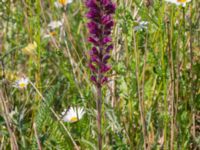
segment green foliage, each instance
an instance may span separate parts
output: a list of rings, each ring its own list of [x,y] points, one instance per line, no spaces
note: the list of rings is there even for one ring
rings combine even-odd
[[[72,144],[70,140],[64,132],[64,131],[61,126],[53,115],[51,111],[50,112],[50,107],[53,107],[55,104],[55,93],[56,93],[60,86],[59,84],[55,86],[48,90],[48,92],[45,97],[45,102],[44,100],[41,102],[39,107],[37,108],[38,110],[34,120],[35,124],[36,122],[37,132],[40,134],[38,135],[40,142],[41,140],[41,146],[44,147],[46,148],[44,149],[57,149],[61,150],[70,149],[71,146],[72,148]],[[38,149],[36,140],[35,137],[33,141],[32,148],[30,149]]]
[[[199,12],[200,2],[193,0],[184,7],[158,0],[114,0],[118,6],[115,15],[115,26],[112,33],[114,47],[111,58],[112,69],[108,74],[110,82],[103,87],[102,125],[103,143],[104,150],[135,150],[144,149],[144,143],[145,139],[143,129],[145,124],[149,146],[152,150],[167,149],[173,144],[174,149],[198,149],[200,141],[199,125],[200,107],[200,48],[199,41],[200,33]],[[88,21],[85,16],[87,10],[82,0],[75,0],[65,8],[57,8],[53,5],[56,0],[43,1],[39,0],[29,0],[17,1],[2,0],[0,6],[0,90],[4,91],[8,112],[4,114],[4,109],[0,105],[0,149],[11,149],[10,135],[4,117],[9,116],[11,125],[20,150],[39,149],[33,125],[35,122],[38,139],[41,144],[42,149],[59,150],[74,150],[74,146],[66,131],[50,109],[54,110],[59,116],[64,109],[81,106],[86,112],[82,119],[74,123],[63,122],[76,144],[83,150],[97,149],[96,102],[96,91],[94,86],[90,81],[90,72],[88,66],[88,52],[92,46],[87,42],[88,32],[86,27]],[[29,84],[27,88],[22,90],[12,87],[16,79],[26,75],[33,84]],[[35,41],[37,46],[32,56],[25,54],[22,49]],[[63,21],[63,26],[51,30],[47,25],[52,21]],[[141,120],[141,104],[143,107],[144,125]],[[142,22],[149,22],[141,27]],[[52,33],[50,38],[44,37]],[[172,125],[175,130],[172,132]]]

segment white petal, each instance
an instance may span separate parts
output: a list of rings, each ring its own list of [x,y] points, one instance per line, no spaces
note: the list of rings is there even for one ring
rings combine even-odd
[[[70,118],[69,120],[69,116],[66,115],[61,119],[65,122],[69,122]]]
[[[61,115],[65,115],[66,111],[66,110],[65,108],[63,112],[61,112]]]
[[[48,26],[49,27],[52,29],[59,28],[61,26],[62,26],[63,23],[60,21],[53,21],[49,23]]]
[[[185,7],[186,5],[186,3],[183,3],[182,6]]]
[[[84,108],[79,108],[78,114],[78,118],[81,119],[85,113]]]
[[[68,109],[68,113],[74,115],[72,114],[76,114],[76,112],[73,107],[70,107],[69,111]]]
[[[52,36],[49,34],[45,34],[44,33],[43,38],[50,38]]]
[[[67,4],[68,3],[69,4],[73,2],[73,0],[68,0]]]
[[[25,85],[26,84],[28,84],[29,80],[28,78],[24,78]]]
[[[80,120],[82,118],[85,113],[84,108],[83,107],[73,108],[75,107],[70,107],[67,112],[65,111],[66,109],[62,112],[62,116],[63,115],[65,116],[61,119],[65,122],[74,122],[70,119],[74,118],[78,118]]]

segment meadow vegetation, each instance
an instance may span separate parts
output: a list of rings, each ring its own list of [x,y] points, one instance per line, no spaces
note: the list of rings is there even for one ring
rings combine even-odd
[[[88,20],[86,16],[88,9],[85,4],[85,0],[59,0],[13,0],[0,0],[0,150],[30,150],[34,149],[61,150],[71,150],[75,149],[88,150],[98,149],[98,129],[96,119],[97,114],[96,103],[98,97],[95,86],[91,78],[92,73],[89,66],[90,52],[92,44],[88,42],[89,32],[87,26]],[[186,6],[174,4],[164,0],[113,0],[116,6],[115,14],[113,16],[114,24],[111,35],[113,47],[109,61],[111,68],[106,74],[108,80],[102,87],[102,106],[101,121],[102,149],[107,150],[161,150],[200,150],[200,17],[200,0],[189,1]]]

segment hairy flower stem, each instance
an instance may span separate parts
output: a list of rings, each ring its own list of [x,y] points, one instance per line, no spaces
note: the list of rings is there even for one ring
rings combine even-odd
[[[100,85],[98,88],[97,86],[97,99],[96,103],[97,113],[97,121],[98,135],[98,149],[101,150],[102,150],[102,141],[101,126],[101,115],[102,101],[102,89]]]
[[[101,85],[97,85],[96,87],[97,91],[97,99],[96,103],[97,115],[97,127],[98,133],[97,131],[98,135],[98,149],[101,150],[102,150],[102,140],[101,125],[102,127],[101,120],[102,120],[101,116],[102,112],[101,113],[102,109],[102,87]],[[98,74],[98,81],[101,82],[102,78],[102,74],[99,69]]]

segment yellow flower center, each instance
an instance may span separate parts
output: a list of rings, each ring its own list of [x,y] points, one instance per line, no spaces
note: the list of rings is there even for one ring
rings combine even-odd
[[[78,121],[78,118],[76,117],[71,117],[70,122],[74,122]]]
[[[67,4],[67,0],[59,0],[59,3],[63,5],[66,5]]]
[[[26,86],[26,84],[22,82],[23,83],[19,83],[19,87],[21,88],[25,88]]]
[[[177,0],[177,2],[183,3],[187,1],[188,0]]]

